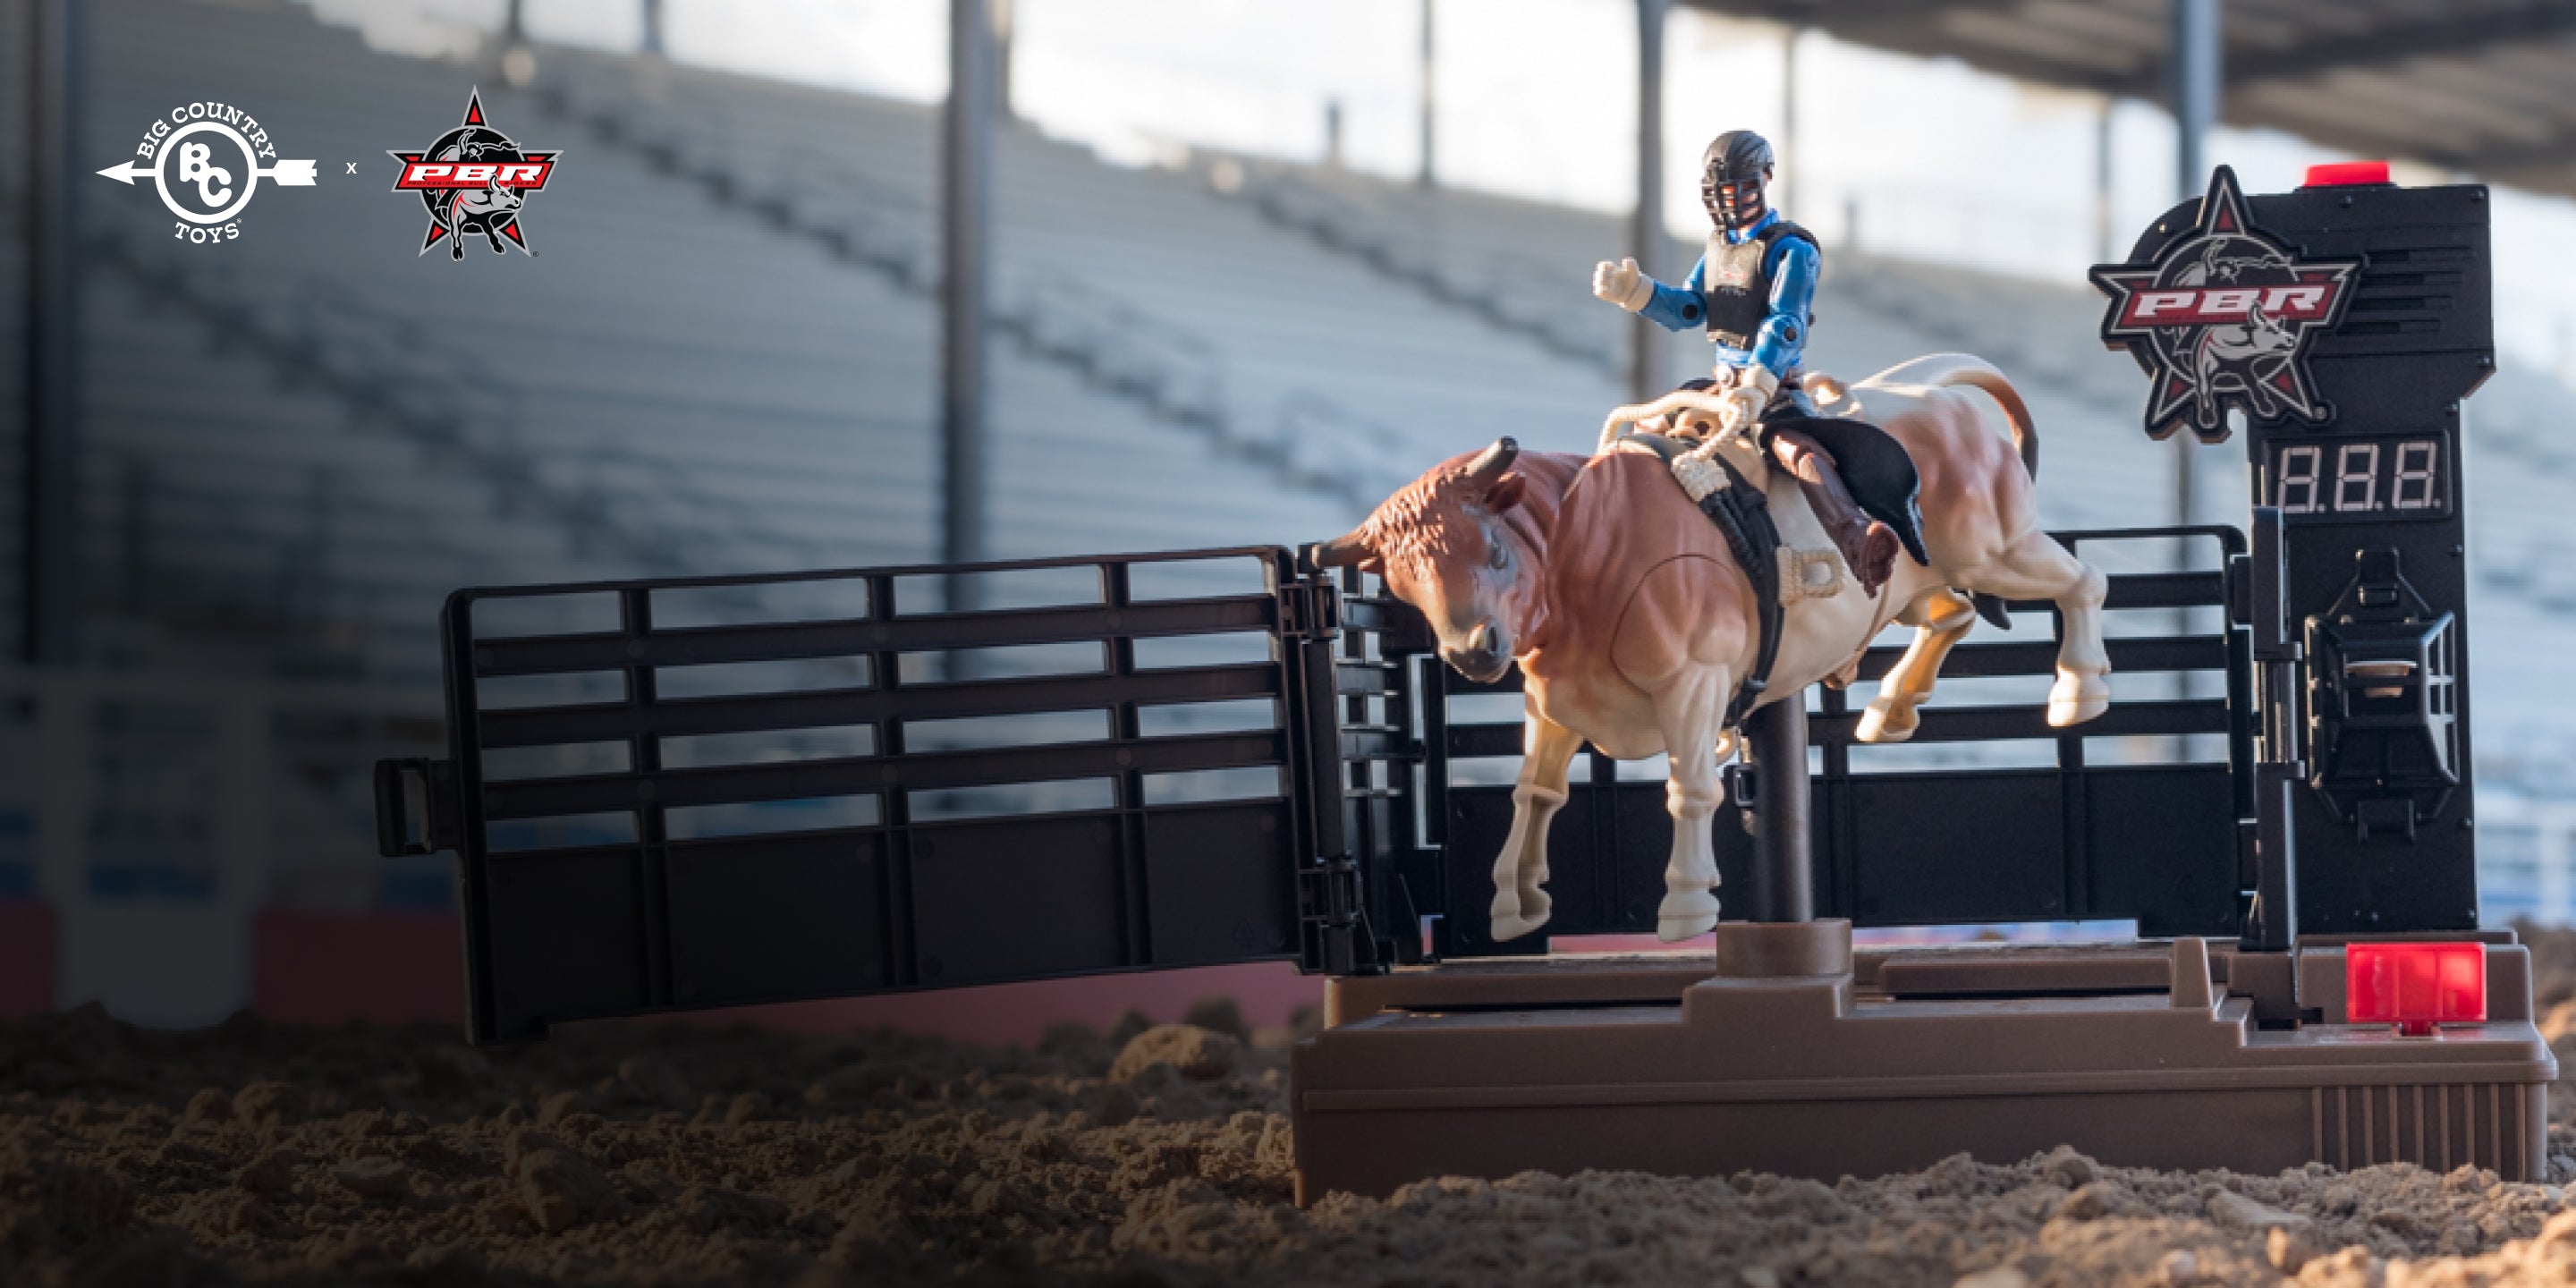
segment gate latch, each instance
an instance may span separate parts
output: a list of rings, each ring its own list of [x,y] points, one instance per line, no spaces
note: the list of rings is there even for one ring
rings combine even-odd
[[[405,758],[378,760],[374,769],[375,813],[380,856],[387,858],[423,856],[459,847],[463,833],[454,765],[445,759]]]
[[[1340,625],[1341,594],[1328,580],[1290,580],[1277,591],[1279,631],[1281,637],[1310,640],[1330,640],[1337,637]]]

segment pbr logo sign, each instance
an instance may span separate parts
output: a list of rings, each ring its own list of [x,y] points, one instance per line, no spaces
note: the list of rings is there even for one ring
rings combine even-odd
[[[2233,170],[2221,165],[2202,201],[2196,228],[2170,245],[2149,266],[2103,265],[2092,268],[2090,279],[2112,299],[2101,332],[2106,346],[2129,349],[2153,379],[2144,422],[2149,436],[2162,441],[2187,424],[2206,443],[2228,438],[2226,410],[2233,406],[2262,421],[2294,418],[2315,425],[2332,419],[2332,407],[2319,399],[2305,359],[2316,337],[2336,327],[2349,304],[2359,260],[2297,261],[2287,245],[2251,226]]]
[[[131,159],[95,172],[129,186],[148,177],[166,208],[175,216],[174,239],[194,245],[217,245],[240,238],[239,216],[249,205],[262,178],[282,186],[316,186],[316,161],[280,159],[267,128],[235,105],[201,100],[175,108],[148,126]]]
[[[463,121],[422,151],[390,151],[403,166],[393,191],[418,193],[432,221],[418,253],[424,255],[444,238],[449,244],[451,260],[462,262],[467,235],[481,235],[495,254],[505,254],[510,245],[533,257],[520,218],[527,195],[545,188],[560,151],[529,151],[487,123],[476,90],[470,95]]]

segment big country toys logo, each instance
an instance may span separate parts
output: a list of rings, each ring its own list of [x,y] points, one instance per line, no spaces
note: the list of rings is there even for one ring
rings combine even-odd
[[[432,222],[418,253],[425,254],[445,238],[449,243],[451,260],[462,261],[468,233],[484,236],[494,254],[507,254],[503,239],[532,257],[519,218],[528,193],[544,189],[559,151],[528,151],[486,121],[477,90],[470,95],[463,121],[421,151],[390,151],[404,165],[393,191],[417,191]]]
[[[2128,348],[2153,380],[2144,423],[2151,438],[2164,439],[2187,423],[2204,442],[2227,438],[2226,409],[2232,406],[2264,421],[2291,418],[2318,425],[2332,419],[2332,408],[2318,397],[2305,360],[2316,339],[2338,325],[2351,299],[2351,279],[2361,260],[2298,260],[2290,246],[2252,226],[2232,169],[2221,165],[2200,205],[2195,227],[2169,244],[2150,264],[2096,265],[2089,276],[2112,299],[2100,332],[2106,345]]]
[[[282,186],[315,186],[315,160],[279,159],[272,138],[258,120],[232,105],[206,100],[184,105],[151,122],[135,151],[135,158],[96,172],[130,186],[149,176],[166,208],[180,221],[174,228],[174,238],[201,246],[239,239],[241,231],[237,217],[250,203],[262,177]]]

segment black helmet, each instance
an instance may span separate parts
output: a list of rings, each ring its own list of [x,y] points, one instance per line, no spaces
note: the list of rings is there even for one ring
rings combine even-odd
[[[1768,209],[1762,192],[1771,175],[1774,157],[1770,144],[1760,134],[1746,129],[1722,133],[1703,151],[1702,198],[1713,219],[1729,229],[1741,229],[1760,219]]]

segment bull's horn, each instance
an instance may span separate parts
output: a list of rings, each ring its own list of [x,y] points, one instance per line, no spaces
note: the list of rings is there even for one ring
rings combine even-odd
[[[1357,565],[1372,555],[1371,547],[1355,532],[1308,546],[1308,559],[1316,568],[1331,568]]]
[[[1467,482],[1480,486],[1493,484],[1513,464],[1519,449],[1515,439],[1507,436],[1498,439],[1470,463],[1466,476]]]

